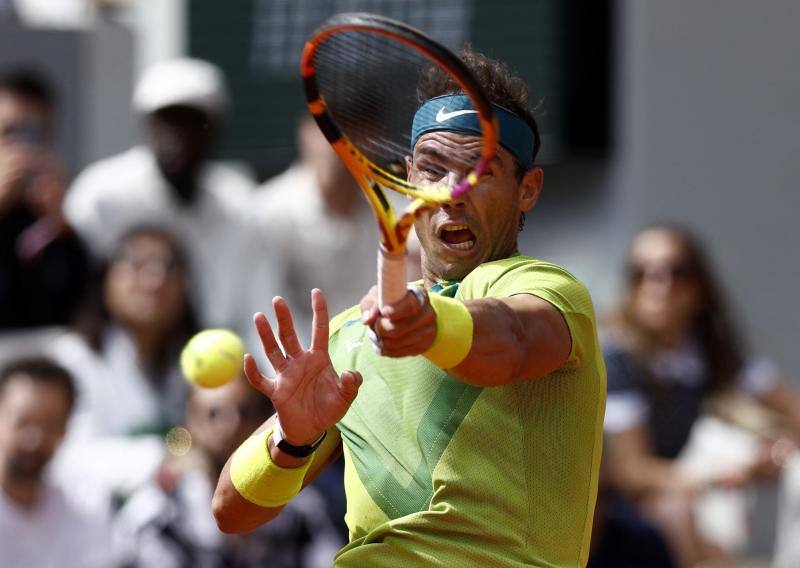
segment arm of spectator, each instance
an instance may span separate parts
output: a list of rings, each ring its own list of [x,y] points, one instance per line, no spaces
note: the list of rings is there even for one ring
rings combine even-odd
[[[651,409],[649,397],[643,387],[647,380],[641,368],[629,353],[611,338],[607,338],[604,350],[608,381],[608,390],[604,426],[607,442],[604,452],[604,461],[607,465],[609,477],[617,488],[630,497],[637,498],[680,488],[690,489],[693,485],[684,470],[679,469],[677,461],[658,457],[654,454],[648,420]]]
[[[698,488],[698,483],[677,466],[677,461],[657,457],[652,451],[646,426],[638,425],[609,434],[605,458],[608,464],[610,477],[621,491],[632,498],[645,497],[649,494],[663,491],[676,490],[692,491]]]
[[[40,152],[36,160],[36,170],[33,174],[27,192],[26,199],[31,209],[41,216],[50,218],[59,224],[63,223],[63,201],[65,190],[63,167],[55,156],[48,152]]]
[[[792,388],[786,380],[779,380],[769,389],[760,394],[758,398],[766,407],[774,411],[784,419],[789,427],[793,438],[796,443],[800,443],[800,396],[796,389]]]
[[[31,165],[30,153],[25,148],[10,144],[0,144],[0,217],[4,216],[19,200],[23,194],[22,189],[24,181],[30,170]]]

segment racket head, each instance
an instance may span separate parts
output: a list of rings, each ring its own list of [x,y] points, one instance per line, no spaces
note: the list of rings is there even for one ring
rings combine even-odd
[[[499,127],[490,101],[468,67],[448,49],[413,27],[379,15],[360,13],[336,15],[323,23],[306,43],[301,59],[301,71],[308,108],[325,136],[362,187],[382,226],[386,225],[390,233],[399,228],[403,234],[383,238],[383,244],[391,250],[402,249],[414,215],[426,206],[442,204],[470,190],[477,185],[495,154],[499,135]],[[417,93],[417,85],[433,65],[448,74],[469,98],[481,128],[481,152],[459,168],[464,173],[457,183],[449,186],[438,184],[415,185],[406,180],[406,160],[411,154],[411,126],[415,114],[422,102]],[[381,187],[394,190],[415,198],[405,215],[397,219]]]

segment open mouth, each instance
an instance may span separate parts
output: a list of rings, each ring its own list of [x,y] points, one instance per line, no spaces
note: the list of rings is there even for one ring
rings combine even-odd
[[[450,248],[463,251],[471,250],[476,245],[476,237],[466,225],[448,225],[440,228],[438,232],[438,237]]]

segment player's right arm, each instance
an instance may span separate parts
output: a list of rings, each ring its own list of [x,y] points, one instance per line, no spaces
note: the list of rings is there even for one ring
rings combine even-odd
[[[269,457],[274,465],[283,470],[303,468],[308,460],[313,460],[303,479],[303,486],[309,483],[326,467],[335,460],[341,450],[341,444],[335,425],[344,415],[355,398],[362,379],[359,373],[350,370],[337,375],[332,366],[328,351],[328,319],[325,298],[318,289],[312,292],[313,326],[310,350],[303,350],[297,338],[288,306],[282,298],[276,298],[273,303],[278,323],[279,345],[265,316],[259,312],[254,319],[266,355],[276,372],[276,379],[269,379],[260,372],[252,356],[245,356],[245,373],[252,386],[270,398],[275,408],[286,442],[296,446],[311,445],[327,431],[328,435],[322,445],[309,458],[296,458],[284,453],[275,446],[271,437],[267,440]],[[257,504],[241,494],[231,476],[231,465],[236,453],[227,462],[221,474],[213,499],[212,508],[220,530],[227,533],[242,533],[249,532],[272,519],[282,510],[283,506],[268,507]],[[255,435],[273,427],[275,415],[253,433]],[[264,490],[269,491],[268,479]]]

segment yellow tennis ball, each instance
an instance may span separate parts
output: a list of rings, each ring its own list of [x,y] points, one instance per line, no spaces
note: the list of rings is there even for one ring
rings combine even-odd
[[[212,388],[220,386],[230,381],[237,376],[242,368],[244,352],[244,345],[241,339],[231,331],[223,329],[210,329],[200,332],[192,337],[182,351],[180,360],[183,373],[187,380],[202,387]]]

